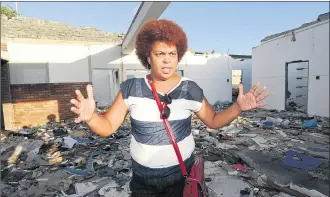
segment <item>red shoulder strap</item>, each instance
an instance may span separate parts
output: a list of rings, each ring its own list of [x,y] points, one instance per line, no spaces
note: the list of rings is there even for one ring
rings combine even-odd
[[[166,130],[169,136],[175,151],[177,157],[183,174],[183,176],[187,177],[188,175],[187,171],[182,158],[179,148],[176,142],[173,134],[172,129],[167,119],[168,118],[162,118],[163,121],[166,128]],[[157,92],[155,88],[152,80],[151,80],[148,75],[147,78],[148,82],[152,89],[153,95],[155,99],[159,109],[159,110],[162,115],[163,107],[158,96]]]

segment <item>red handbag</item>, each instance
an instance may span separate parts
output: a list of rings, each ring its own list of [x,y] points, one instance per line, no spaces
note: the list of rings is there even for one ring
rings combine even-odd
[[[185,178],[185,183],[184,188],[183,197],[207,197],[209,196],[208,189],[205,182],[204,173],[204,161],[202,157],[198,155],[192,167],[189,176],[188,174],[183,160],[178,146],[176,142],[170,125],[167,118],[164,114],[165,111],[169,109],[166,102],[162,105],[158,96],[157,92],[155,88],[152,80],[148,77],[147,77],[149,85],[150,85],[152,89],[153,95],[156,101],[161,115],[161,119],[162,119],[166,128],[166,130],[170,138],[171,142],[173,146],[179,162],[182,173]]]

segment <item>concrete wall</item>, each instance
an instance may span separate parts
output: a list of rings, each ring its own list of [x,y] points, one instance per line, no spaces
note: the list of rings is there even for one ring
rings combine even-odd
[[[183,73],[183,76],[191,79],[195,81],[202,88],[207,99],[212,104],[219,100],[222,101],[232,101],[231,92],[231,74],[230,57],[221,54],[207,55],[194,55],[188,51],[179,63],[178,73]],[[134,51],[129,55],[122,58],[123,68],[124,80],[126,80],[128,75],[130,75],[134,73],[135,77],[142,76],[149,72],[141,65]],[[120,63],[121,59],[111,63],[116,65]]]
[[[49,117],[55,117],[56,120],[68,120],[76,116],[70,110],[71,105],[68,101],[75,96],[74,90],[79,89],[86,95],[86,85],[92,81],[93,73],[92,62],[101,67],[107,67],[108,61],[104,64],[103,60],[110,61],[114,53],[116,58],[120,58],[120,51],[113,53],[112,48],[122,43],[123,35],[117,33],[105,32],[94,28],[86,27],[73,27],[72,25],[37,19],[21,17],[14,17],[10,19],[1,14],[1,51],[6,51],[9,63],[10,77],[8,77],[10,93],[7,93],[12,99],[3,105],[6,125],[6,129],[17,129],[23,126],[45,124],[49,119]],[[104,89],[98,85],[97,91],[102,93]],[[5,96],[5,92],[1,91],[2,96]],[[98,73],[94,72],[96,80]],[[98,57],[108,57],[104,59]],[[3,59],[3,52],[1,56]]]
[[[27,84],[50,83],[61,83],[92,82],[94,85],[96,102],[111,102],[119,89],[119,83],[127,79],[127,75],[131,73],[144,75],[148,72],[141,64],[137,58],[134,51],[129,55],[121,57],[121,47],[115,45],[93,44],[89,45],[69,44],[24,43],[11,41],[7,43],[9,52],[10,64],[11,84]],[[219,100],[224,101],[231,101],[231,65],[232,59],[225,55],[220,54],[204,55],[199,56],[188,51],[179,64],[179,69],[184,76],[196,81],[202,87],[207,98],[211,104]],[[119,72],[110,76],[110,72]],[[111,81],[119,81],[113,85]]]
[[[88,60],[89,52],[88,47],[84,46],[74,45],[48,44],[34,44],[10,42],[7,43],[10,61],[9,63],[11,72],[11,84],[52,83],[89,82],[89,77]]]
[[[308,113],[311,115],[329,116],[329,20],[326,20],[307,27],[295,30],[295,37],[296,41],[292,42],[292,32],[263,42],[257,47],[252,50],[252,83],[259,81],[268,87],[270,95],[265,101],[269,104],[268,108],[283,110],[285,107],[285,67],[286,63],[298,60],[305,60],[309,61],[308,101]],[[316,76],[320,76],[320,80],[316,80]]]
[[[178,68],[184,71],[184,76],[190,78],[196,82],[203,90],[205,96],[212,105],[217,101],[232,101],[232,71],[230,63],[231,58],[226,55],[220,54],[215,54],[195,56],[189,52],[187,52],[183,60],[186,64],[181,64]]]
[[[9,57],[10,61],[9,65],[10,69],[11,84],[71,83],[83,83],[92,82],[94,85],[95,96],[97,101],[106,103],[110,102],[119,89],[118,84],[112,85],[110,81],[124,81],[130,73],[139,74],[145,74],[146,70],[142,66],[133,52],[125,57],[121,57],[121,45],[124,35],[119,33],[105,32],[94,28],[86,27],[73,27],[72,25],[38,19],[22,17],[16,17],[9,19],[5,16],[1,14],[1,39],[2,43],[7,43]],[[179,65],[179,72],[185,76],[194,80],[205,90],[203,91],[211,104],[218,100],[231,100],[231,59],[221,55],[196,56],[188,52]],[[118,79],[113,75],[109,75],[110,72],[118,72]]]
[[[112,100],[117,92],[119,87],[118,82],[116,87],[111,88],[109,72],[114,69],[119,70],[121,64],[109,64],[111,61],[121,60],[120,46],[112,45],[96,44],[92,45],[78,44],[71,43],[71,44],[58,42],[59,44],[43,42],[36,42],[32,43],[26,42],[16,42],[12,41],[7,43],[10,61],[9,63],[11,79],[11,84],[30,84],[53,83],[65,83],[88,82],[95,84],[94,88],[96,100],[105,102],[108,104]]]

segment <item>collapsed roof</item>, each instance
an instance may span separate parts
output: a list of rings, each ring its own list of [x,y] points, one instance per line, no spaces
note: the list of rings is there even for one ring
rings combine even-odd
[[[279,33],[268,36],[261,40],[261,42],[266,42],[264,41],[270,40],[274,38],[279,37],[279,36],[287,34],[289,32],[296,31],[296,30],[304,28],[315,24],[318,23],[322,22],[326,20],[329,20],[329,11],[328,13],[320,14],[317,19],[317,20],[307,23],[302,24],[300,27],[289,30]]]

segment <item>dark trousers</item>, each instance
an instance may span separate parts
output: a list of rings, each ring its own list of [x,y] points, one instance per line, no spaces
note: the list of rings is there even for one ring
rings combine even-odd
[[[183,196],[183,192],[185,181],[185,179],[182,174],[181,170],[178,171],[170,175],[165,177],[153,178],[145,178],[137,175],[133,173],[133,175],[132,179],[130,183],[131,197],[181,197]],[[190,172],[193,163],[186,165],[188,173]]]

